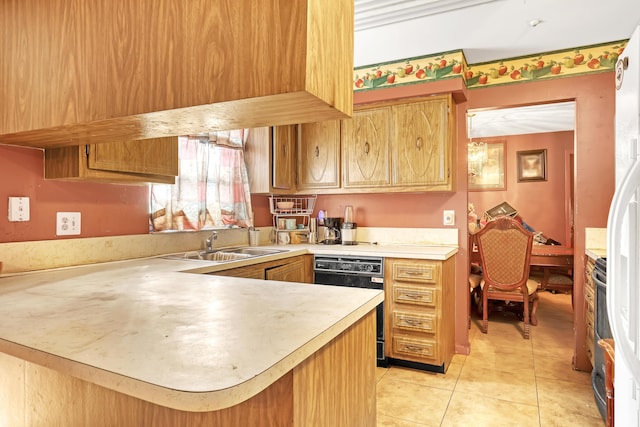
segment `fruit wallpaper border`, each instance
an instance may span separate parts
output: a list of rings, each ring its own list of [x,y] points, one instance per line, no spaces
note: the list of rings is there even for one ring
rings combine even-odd
[[[559,78],[613,70],[619,55],[629,40],[620,41],[544,53],[477,64],[467,65],[463,52],[459,50],[360,67],[354,69],[353,87],[354,91],[368,90],[454,78],[463,78],[467,87],[471,89],[481,87],[525,82],[540,79]]]

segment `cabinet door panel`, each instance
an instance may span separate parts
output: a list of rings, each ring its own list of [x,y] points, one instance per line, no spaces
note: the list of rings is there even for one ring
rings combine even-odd
[[[340,126],[340,120],[301,124],[299,128],[298,149],[298,175],[297,189],[332,188],[338,188],[340,184],[339,174]]]
[[[343,167],[344,188],[363,187],[385,187],[390,185],[389,138],[390,134],[389,123],[389,107],[355,112],[352,119],[343,121],[342,126],[343,155],[344,159]]]
[[[449,169],[448,162],[448,103],[446,98],[418,103],[394,106],[393,111],[394,146],[393,161],[393,185],[436,185],[445,184],[448,180]]]
[[[265,269],[265,276],[266,280],[274,280],[292,282],[305,282],[305,264],[302,258],[287,264],[271,268]]]
[[[273,127],[273,164],[272,168],[273,178],[273,182],[272,186],[274,189],[289,190],[293,190],[295,179],[294,173],[295,145],[295,125]]]
[[[127,141],[90,145],[89,151],[88,166],[91,169],[133,173],[141,173],[172,176],[178,176],[178,137],[168,137],[166,138],[156,138],[145,140]]]

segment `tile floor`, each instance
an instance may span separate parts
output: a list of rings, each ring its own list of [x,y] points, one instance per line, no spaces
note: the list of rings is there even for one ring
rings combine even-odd
[[[531,340],[522,339],[522,324],[510,313],[493,313],[489,320],[489,334],[482,334],[479,320],[473,317],[470,331],[471,355],[455,355],[446,374],[437,374],[397,367],[377,368],[377,425],[402,427],[441,426],[581,426],[604,426],[593,397],[589,373],[574,371],[571,366],[573,338],[573,316],[570,295],[541,292],[538,313],[538,325],[531,328]]]

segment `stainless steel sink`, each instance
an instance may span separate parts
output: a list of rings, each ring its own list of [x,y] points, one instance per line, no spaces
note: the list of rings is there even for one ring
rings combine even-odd
[[[239,248],[225,249],[221,249],[218,251],[231,254],[239,254],[251,256],[264,256],[279,253],[285,252],[284,250],[260,248],[252,247],[243,247]]]
[[[212,251],[192,251],[179,254],[168,255],[164,258],[177,259],[200,260],[223,262],[249,258],[269,255],[277,253],[285,252],[284,250],[249,247],[240,247],[238,248],[223,248]]]

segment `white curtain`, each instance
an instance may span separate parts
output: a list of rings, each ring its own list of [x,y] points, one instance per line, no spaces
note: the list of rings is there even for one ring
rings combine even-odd
[[[207,228],[236,226],[241,227],[253,227],[253,213],[251,208],[248,176],[244,158],[244,147],[249,130],[242,130],[218,132],[202,136],[179,137],[179,174],[174,185],[156,184],[151,185],[150,198],[151,225],[153,231],[178,230],[196,230]]]

